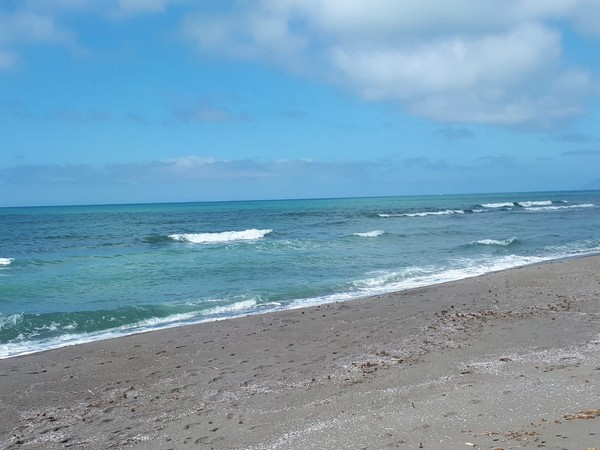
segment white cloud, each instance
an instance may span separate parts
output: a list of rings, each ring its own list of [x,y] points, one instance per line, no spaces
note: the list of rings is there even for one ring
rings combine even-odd
[[[250,59],[281,65],[288,70],[305,71],[354,90],[367,100],[399,102],[410,112],[444,122],[473,122],[494,124],[543,126],[570,118],[584,112],[587,98],[598,93],[597,83],[589,70],[569,68],[563,60],[562,27],[571,25],[577,29],[600,22],[600,3],[589,0],[458,0],[451,2],[416,0],[372,0],[368,2],[349,2],[345,0],[263,0],[258,2],[236,3],[235,9],[187,16],[183,22],[183,33],[196,41],[203,52],[213,52],[221,56]]]
[[[562,34],[567,27],[585,37],[600,37],[600,2],[596,0],[456,0],[449,2],[434,0],[382,0],[358,1],[336,0],[256,0],[201,3],[188,0],[107,0],[99,3],[86,0],[22,0],[11,13],[0,13],[0,70],[13,68],[19,58],[20,45],[36,43],[56,44],[78,49],[77,36],[70,20],[74,14],[86,14],[112,19],[125,19],[144,14],[163,14],[175,6],[190,5],[181,22],[182,34],[194,41],[201,52],[210,52],[221,57],[259,61],[349,88],[368,100],[397,102],[410,112],[445,122],[476,122],[507,125],[547,124],[554,120],[564,120],[582,113],[589,97],[598,94],[598,83],[590,70],[570,67],[563,57]],[[216,110],[196,118],[200,120],[223,120]]]
[[[524,26],[503,34],[441,39],[411,47],[406,46],[390,49],[358,50],[334,49],[331,55],[335,64],[362,93],[366,97],[372,99],[393,99],[414,98],[426,94],[483,87],[492,92],[520,83],[523,79],[553,63],[560,53],[559,39],[556,33],[538,26]]]
[[[216,106],[204,103],[174,109],[171,114],[173,119],[182,123],[217,123],[240,122],[245,122],[251,120],[250,116],[244,113],[235,112],[228,108],[224,107]]]

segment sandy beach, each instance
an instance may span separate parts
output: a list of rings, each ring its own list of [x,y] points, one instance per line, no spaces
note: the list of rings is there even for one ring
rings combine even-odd
[[[469,448],[506,449],[522,448],[575,449],[600,448],[600,257],[594,256],[518,268],[455,282],[353,301],[170,329],[0,360],[0,448],[16,449],[103,448],[175,449],[179,448],[292,449],[398,448],[452,449]]]

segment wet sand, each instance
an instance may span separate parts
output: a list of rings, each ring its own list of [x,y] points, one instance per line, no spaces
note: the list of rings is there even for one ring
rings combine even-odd
[[[0,448],[18,449],[101,448],[175,449],[180,448],[293,449],[400,448],[451,449],[470,448],[501,449],[523,448],[574,449],[600,448],[600,257],[594,256],[523,267],[451,283],[348,302],[176,328],[0,360]]]

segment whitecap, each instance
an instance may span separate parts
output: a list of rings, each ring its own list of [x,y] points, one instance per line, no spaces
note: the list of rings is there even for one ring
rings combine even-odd
[[[416,217],[437,216],[444,215],[461,214],[465,214],[465,210],[456,210],[446,209],[448,210],[431,211],[427,211],[411,213],[393,214],[381,213],[377,215],[382,218],[399,217]]]
[[[514,237],[513,237],[508,239],[503,240],[489,239],[483,239],[471,242],[469,243],[472,245],[478,245],[501,246],[507,246],[512,244],[516,242],[518,238]]]
[[[528,211],[542,211],[561,210],[579,208],[589,208],[594,207],[594,204],[588,203],[590,204],[563,205],[558,206],[552,205],[554,206],[544,206],[530,207],[524,208]]]
[[[415,213],[409,213],[403,214],[403,216],[410,217],[418,217],[433,216],[444,215],[461,214],[465,214],[465,210],[453,210],[447,209],[449,210],[434,211],[430,211]]]
[[[0,266],[7,266],[11,264],[14,260],[13,258],[0,258]]]
[[[500,208],[513,207],[515,203],[511,202],[500,202],[498,203],[485,203],[480,205],[481,207],[488,208]]]
[[[377,237],[384,234],[386,232],[382,230],[373,230],[373,231],[358,233],[354,233],[354,236],[370,238],[373,237]]]
[[[552,205],[552,201],[546,200],[542,201],[530,201],[518,202],[519,205],[523,207],[528,208],[534,206],[547,206]]]
[[[257,240],[274,231],[270,229],[265,229],[261,230],[257,229],[249,229],[242,231],[230,231],[211,233],[195,233],[173,234],[169,235],[169,238],[178,241],[193,243],[198,244],[218,243],[248,240]]]

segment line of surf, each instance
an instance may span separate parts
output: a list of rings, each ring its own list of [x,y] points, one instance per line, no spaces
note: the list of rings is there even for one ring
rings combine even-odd
[[[10,343],[0,344],[0,359],[8,358],[73,345],[115,338],[163,329],[259,314],[286,309],[295,309],[331,303],[347,301],[393,292],[401,291],[479,276],[484,274],[516,267],[566,258],[600,254],[600,247],[581,249],[573,249],[542,256],[527,256],[507,255],[500,258],[480,258],[457,260],[455,266],[439,267],[413,267],[397,272],[386,272],[374,273],[363,279],[349,282],[353,288],[342,292],[308,298],[291,299],[285,302],[258,303],[254,300],[246,300],[233,304],[214,307],[201,313],[195,312],[174,314],[166,317],[154,317],[113,329],[104,330],[93,333],[65,334],[46,341],[28,341],[20,343]],[[18,314],[8,320],[18,320]]]

